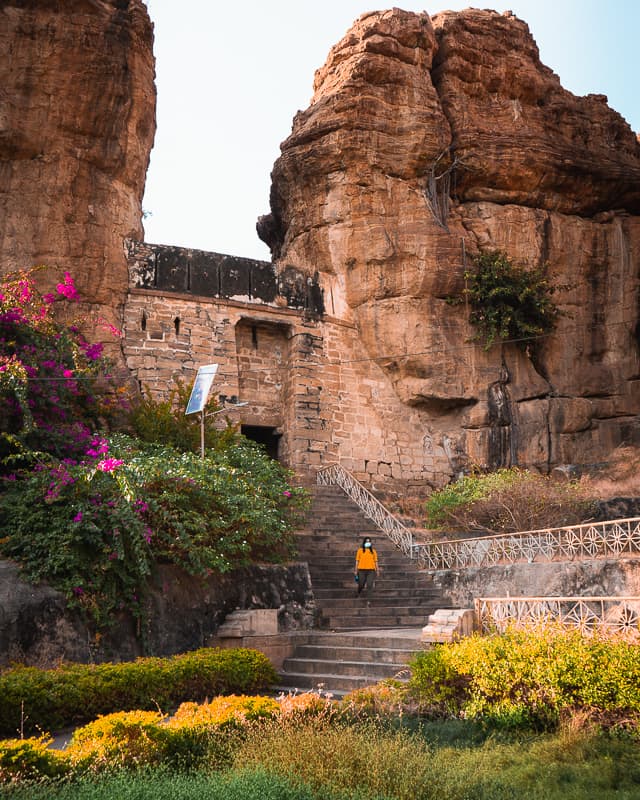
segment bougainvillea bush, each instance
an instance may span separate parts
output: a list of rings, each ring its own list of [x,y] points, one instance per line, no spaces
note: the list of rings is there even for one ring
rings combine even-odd
[[[65,593],[71,605],[80,609],[99,627],[106,627],[122,609],[139,614],[156,562],[176,564],[196,575],[224,572],[258,560],[279,561],[291,555],[291,530],[307,500],[305,491],[290,486],[291,475],[256,446],[229,427],[217,436],[209,435],[205,459],[188,449],[195,441],[191,430],[182,431],[184,412],[146,398],[144,402],[144,419],[160,421],[147,429],[144,439],[105,429],[118,389],[109,383],[109,364],[101,357],[100,348],[85,341],[77,325],[57,323],[50,311],[57,298],[39,296],[31,273],[10,277],[0,288],[2,334],[0,338],[0,407],[5,421],[0,432],[4,448],[0,456],[0,554],[18,560],[30,581],[45,580]],[[57,290],[62,302],[72,302],[78,297],[71,277],[67,274]],[[154,442],[149,430],[156,430],[158,438],[175,446]],[[181,435],[162,435],[174,427]]]
[[[109,418],[119,402],[119,394],[113,385],[109,364],[102,354],[102,344],[88,342],[81,330],[89,320],[80,316],[73,318],[74,303],[79,299],[72,277],[67,272],[54,293],[41,294],[36,287],[37,268],[8,275],[0,285],[0,454],[5,458],[0,470],[8,472],[6,456],[43,452],[61,458],[77,459],[85,454],[94,431]],[[91,320],[93,330],[103,330],[106,336],[119,336],[120,332],[102,320]],[[74,319],[66,325],[56,321],[62,316]]]

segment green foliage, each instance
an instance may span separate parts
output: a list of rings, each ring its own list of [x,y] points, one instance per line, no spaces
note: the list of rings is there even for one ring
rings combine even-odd
[[[640,697],[636,688],[640,679],[640,648],[622,640],[609,640],[546,626],[535,630],[514,630],[506,634],[485,637],[473,636],[450,645],[443,645],[416,655],[412,662],[411,692],[431,714],[445,712],[469,719],[484,719],[500,726],[550,729],[557,725],[562,714],[586,711],[610,725],[631,724],[636,728],[640,719]]]
[[[109,457],[98,462],[75,464],[61,463],[29,472],[20,480],[5,480],[0,495],[0,553],[19,561],[27,578],[33,581],[45,580],[65,593],[71,606],[79,608],[98,629],[109,627],[123,609],[139,616],[156,562],[174,563],[195,576],[224,572],[260,561],[274,562],[289,558],[293,550],[292,531],[309,501],[306,491],[289,486],[291,475],[253,443],[241,437],[225,448],[207,451],[204,461],[197,454],[139,442],[123,435],[100,439],[98,450],[108,451]]]
[[[184,411],[187,405],[191,390],[180,380],[176,380],[173,388],[165,399],[157,399],[147,390],[141,398],[133,402],[129,415],[129,421],[135,436],[144,442],[164,444],[182,452],[190,451],[199,453],[201,446],[201,423],[199,414],[186,415]],[[233,425],[229,424],[220,431],[210,424],[205,424],[205,449],[223,450],[237,443],[239,438]],[[220,410],[213,399],[209,399],[205,409],[205,415]]]
[[[486,350],[497,340],[517,341],[524,349],[531,344],[531,340],[548,333],[553,329],[560,313],[551,297],[558,287],[551,285],[547,277],[545,266],[529,268],[515,264],[503,251],[492,251],[479,254],[475,259],[475,269],[465,272],[466,287],[465,293],[470,305],[470,321],[478,330],[478,338],[484,341]]]
[[[169,708],[183,701],[220,694],[255,692],[277,682],[277,675],[267,658],[257,651],[242,649],[203,649],[170,658],[144,658],[120,664],[83,665],[67,664],[52,670],[41,670],[30,667],[16,667],[0,673],[0,734],[13,735],[23,727],[28,733],[40,730],[54,731],[118,710]]]
[[[357,800],[346,796],[329,794],[326,790],[316,792],[290,777],[271,774],[261,769],[248,770],[242,769],[228,773],[176,773],[163,769],[140,769],[134,773],[126,771],[98,778],[92,776],[66,784],[44,784],[15,788],[9,796],[14,800],[201,800],[293,800]]]
[[[595,512],[595,500],[590,496],[588,486],[576,481],[558,480],[518,468],[504,468],[490,473],[465,476],[431,494],[425,505],[427,527],[436,528],[445,528],[457,530],[479,530],[493,533],[523,531],[574,524],[590,519]]]
[[[371,718],[347,725],[341,715],[322,714],[313,717],[257,715],[253,720],[243,718],[242,704],[252,699],[254,711],[268,698],[228,698],[239,714],[231,728],[223,720],[220,726],[190,728],[188,718],[174,729],[155,712],[128,712],[101,718],[77,732],[64,754],[54,755],[67,770],[65,782],[46,779],[30,784],[20,778],[1,789],[14,800],[102,800],[110,797],[196,800],[200,798],[253,798],[281,800],[429,800],[445,797],[454,800],[527,797],[536,800],[583,800],[586,796],[604,800],[638,796],[640,773],[636,742],[568,728],[559,735],[516,735],[503,731],[492,736],[478,736],[478,726],[461,720],[453,738],[450,722],[431,722],[415,732],[394,729]]]

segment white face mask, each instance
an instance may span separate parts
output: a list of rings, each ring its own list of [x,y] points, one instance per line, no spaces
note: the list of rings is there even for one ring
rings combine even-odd
[[[368,542],[366,543],[365,543],[364,547],[367,548],[371,548],[371,544],[372,543]]]

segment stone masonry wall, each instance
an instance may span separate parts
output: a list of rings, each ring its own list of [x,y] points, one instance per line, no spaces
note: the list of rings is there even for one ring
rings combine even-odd
[[[228,414],[232,422],[275,429],[281,436],[278,456],[306,482],[313,482],[316,468],[338,461],[373,490],[393,491],[394,486],[410,489],[443,484],[456,470],[446,438],[438,433],[428,412],[403,405],[381,368],[367,355],[355,325],[325,314],[320,318],[304,297],[297,308],[290,308],[291,297],[282,296],[278,284],[273,292],[267,280],[269,264],[228,258],[217,254],[201,254],[192,259],[193,251],[130,243],[129,257],[131,284],[125,311],[124,354],[133,376],[157,397],[166,396],[177,377],[191,383],[199,366],[209,363],[219,363],[213,395],[236,396],[247,405]],[[220,296],[221,278],[214,271],[230,268],[237,272],[234,287],[251,285],[240,273],[254,270],[262,275],[261,296],[237,293],[230,297]],[[217,266],[204,277],[197,270],[214,261]],[[223,424],[223,413],[213,423]]]

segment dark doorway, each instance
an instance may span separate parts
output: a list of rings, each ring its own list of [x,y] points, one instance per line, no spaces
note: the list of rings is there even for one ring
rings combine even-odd
[[[277,429],[273,427],[261,426],[241,425],[241,433],[249,439],[264,445],[267,453],[273,460],[278,460],[279,441],[282,435],[276,432]]]

